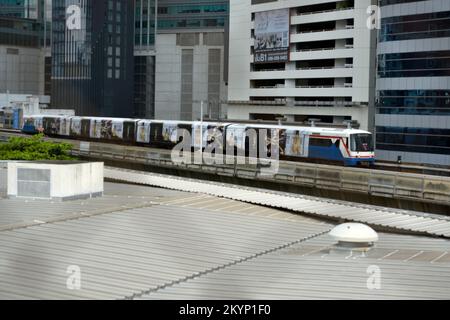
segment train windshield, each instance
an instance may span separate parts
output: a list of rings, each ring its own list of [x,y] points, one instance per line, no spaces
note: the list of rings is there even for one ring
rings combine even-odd
[[[351,146],[350,144],[351,151],[360,152],[370,152],[374,151],[372,135],[368,133],[364,133],[362,134],[352,134],[351,137]]]

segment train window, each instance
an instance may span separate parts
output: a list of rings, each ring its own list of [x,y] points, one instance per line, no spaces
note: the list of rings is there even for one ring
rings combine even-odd
[[[310,146],[321,147],[329,147],[333,144],[332,143],[331,139],[314,138],[310,138],[309,142]]]
[[[352,151],[361,152],[370,152],[374,151],[373,141],[372,136],[371,134],[352,134],[351,137],[351,149]]]
[[[334,144],[336,148],[339,148],[340,146],[340,139],[337,139],[335,143]]]

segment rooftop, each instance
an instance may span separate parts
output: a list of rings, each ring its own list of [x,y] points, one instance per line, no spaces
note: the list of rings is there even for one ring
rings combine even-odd
[[[191,193],[140,185],[105,182],[105,197],[80,201],[54,202],[5,198],[5,170],[0,169],[0,240],[0,299],[300,299],[383,299],[450,298],[450,240],[443,238],[381,233],[375,247],[364,253],[334,250],[335,241],[327,234],[336,224],[290,212],[200,193]],[[79,266],[81,274],[81,290],[69,290],[66,284],[70,273],[66,272],[70,266]],[[369,289],[367,283],[374,267],[380,273],[380,289]]]

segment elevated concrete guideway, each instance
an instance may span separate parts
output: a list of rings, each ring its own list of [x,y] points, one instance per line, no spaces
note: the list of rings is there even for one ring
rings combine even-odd
[[[105,165],[110,165],[157,172],[210,180],[247,185],[316,196],[398,208],[444,214],[450,214],[450,177],[370,169],[318,164],[313,163],[280,161],[278,172],[274,175],[267,175],[261,174],[261,168],[256,165],[219,165],[197,164],[181,164],[172,162],[171,150],[126,146],[91,142],[83,143],[72,141],[74,145],[74,154],[90,160],[105,161]]]
[[[73,154],[88,160],[105,162],[105,165],[143,170],[180,176],[258,187],[307,195],[388,207],[450,215],[450,177],[373,169],[348,167],[301,162],[294,162],[280,161],[277,173],[271,176],[261,174],[261,168],[255,165],[245,165],[233,164],[229,165],[187,164],[173,163],[171,156],[171,150],[167,150],[143,147],[129,146],[95,142],[86,142],[67,139],[51,139],[72,143],[74,147]],[[8,134],[0,131],[0,138]]]

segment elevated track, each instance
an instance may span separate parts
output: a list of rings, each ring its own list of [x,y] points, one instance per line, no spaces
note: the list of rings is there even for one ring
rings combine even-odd
[[[85,159],[101,161],[108,165],[125,168],[143,170],[186,177],[250,186],[257,186],[262,188],[354,202],[433,213],[450,215],[450,170],[445,168],[433,168],[385,163],[378,164],[376,168],[359,168],[301,162],[279,161],[278,171],[273,175],[262,174],[262,164],[239,164],[235,156],[233,164],[226,164],[188,163],[174,163],[172,159],[171,150],[94,142],[55,138],[45,138],[50,140],[67,142],[73,144],[73,154]],[[22,136],[21,132],[0,130],[0,141],[7,139],[12,136]]]

